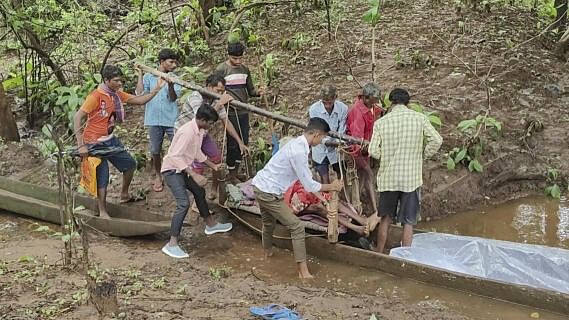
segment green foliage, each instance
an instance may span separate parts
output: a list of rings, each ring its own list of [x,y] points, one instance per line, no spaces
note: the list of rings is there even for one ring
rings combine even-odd
[[[264,73],[264,78],[266,82],[265,84],[268,86],[278,77],[278,73],[277,68],[278,59],[274,54],[270,53],[265,56],[265,58],[261,64],[263,75]]]
[[[231,267],[225,266],[226,265],[223,266],[218,268],[214,267],[210,267],[209,269],[209,273],[212,280],[216,281],[220,281],[222,278],[226,278],[230,276],[231,272]]]
[[[422,105],[418,103],[413,102],[409,104],[409,108],[415,111],[423,114],[428,118],[430,122],[434,127],[438,129],[442,126],[442,122],[439,115],[434,111],[427,111]],[[388,100],[388,95],[387,98]]]
[[[552,198],[556,199],[560,199],[561,195],[561,189],[559,179],[559,172],[557,169],[553,168],[548,168],[546,174],[546,180],[548,185],[545,189],[544,191],[546,196],[552,197]]]
[[[380,0],[368,0],[368,4],[370,5],[370,9],[364,14],[363,19],[364,21],[373,26],[376,26],[379,21],[380,21],[381,15],[380,10],[381,4]]]
[[[310,36],[302,32],[296,32],[292,37],[288,39],[284,39],[281,43],[281,48],[286,49],[294,51],[298,51],[302,49],[306,46],[310,44],[313,44],[313,38]]]
[[[253,165],[257,171],[262,169],[272,156],[271,146],[261,137],[258,137],[254,146],[252,154]]]
[[[164,277],[159,277],[161,278],[154,279],[152,282],[152,287],[156,289],[161,289],[165,287],[166,281]]]
[[[487,144],[488,138],[495,138],[502,132],[502,124],[494,118],[487,115],[478,115],[476,118],[464,120],[459,123],[457,127],[458,130],[465,140],[462,146],[453,148],[447,155],[447,169],[454,170],[460,164],[464,165],[472,172],[483,172],[483,167],[479,160]]]

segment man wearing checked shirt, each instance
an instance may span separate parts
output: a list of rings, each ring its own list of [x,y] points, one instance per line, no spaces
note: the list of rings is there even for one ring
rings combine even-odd
[[[442,144],[442,138],[425,115],[406,108],[410,99],[409,94],[405,89],[396,88],[390,93],[389,98],[393,105],[389,113],[375,122],[369,148],[369,154],[376,159],[380,159],[380,163],[377,180],[379,194],[379,213],[382,218],[377,238],[377,245],[376,250],[383,253],[390,224],[398,217],[403,226],[402,246],[408,247],[412,244],[413,227],[417,221],[417,214],[420,204],[419,194],[422,183],[422,164],[423,158],[429,158],[436,153]]]

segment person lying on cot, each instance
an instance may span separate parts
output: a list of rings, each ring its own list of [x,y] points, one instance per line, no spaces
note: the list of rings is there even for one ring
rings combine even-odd
[[[294,214],[298,216],[306,214],[315,214],[326,219],[328,213],[325,204],[332,198],[329,192],[310,192],[305,189],[300,182],[300,180],[296,180],[287,190],[284,195],[284,200]],[[346,203],[340,200],[338,207],[339,218],[338,223],[352,230],[361,235],[368,236],[376,227],[380,219],[376,214],[368,218],[360,216],[353,207]],[[352,219],[361,225],[356,225],[350,222]]]

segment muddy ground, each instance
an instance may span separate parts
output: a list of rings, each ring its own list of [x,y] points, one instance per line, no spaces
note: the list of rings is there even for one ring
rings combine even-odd
[[[381,319],[468,319],[433,299],[410,304],[395,294],[379,292],[374,295],[359,293],[356,288],[335,288],[343,279],[337,279],[325,286],[309,282],[303,283],[295,280],[291,252],[277,251],[274,263],[264,261],[257,239],[239,227],[230,234],[212,237],[203,235],[203,225],[185,228],[183,243],[191,255],[189,259],[173,260],[161,253],[159,249],[167,235],[159,235],[155,237],[125,240],[94,235],[90,236],[90,258],[97,266],[99,275],[106,274],[116,282],[120,309],[118,318],[139,319],[255,319],[249,314],[248,307],[278,303],[297,309],[306,319],[369,319],[372,313]],[[0,266],[0,313],[2,319],[97,319],[98,315],[92,304],[87,303],[86,278],[79,265],[71,270],[61,266],[62,241],[53,235],[57,228],[53,225],[41,224],[18,217],[2,214],[0,218],[0,255],[2,259]],[[318,277],[326,277],[318,260],[311,259],[310,265]],[[353,286],[349,278],[344,278],[346,285]],[[247,258],[238,253],[248,252]],[[249,246],[244,250],[241,245]]]
[[[441,115],[444,144],[438,156],[425,163],[422,216],[428,219],[438,218],[487,203],[496,203],[530,194],[541,194],[546,185],[545,176],[547,168],[557,168],[565,178],[568,172],[569,140],[569,67],[552,55],[553,41],[545,36],[534,38],[538,21],[532,12],[507,8],[494,8],[491,13],[467,11],[459,13],[447,4],[422,0],[389,2],[377,31],[377,63],[376,80],[386,93],[394,87],[405,87],[412,93],[413,99]],[[240,242],[231,237],[204,238],[196,228],[184,231],[188,246],[197,249],[188,262],[175,262],[165,258],[158,250],[162,242],[143,239],[124,241],[97,236],[93,240],[93,257],[117,279],[121,306],[129,318],[247,319],[247,306],[275,302],[294,306],[309,319],[367,319],[372,312],[387,319],[461,319],[456,312],[423,304],[406,305],[398,298],[338,292],[328,288],[315,288],[308,284],[280,284],[258,279],[252,271],[233,270],[228,277],[220,280],[212,279],[206,243],[218,244],[228,251]],[[317,99],[319,85],[326,81],[336,83],[341,101],[351,104],[358,93],[358,83],[370,81],[370,29],[360,18],[366,10],[361,1],[346,1],[333,11],[334,22],[341,19],[334,36],[337,40],[328,41],[320,11],[309,10],[300,15],[283,6],[276,7],[256,23],[263,40],[262,52],[277,54],[279,76],[268,89],[277,102],[269,108],[297,118],[303,118],[308,106]],[[13,318],[27,317],[88,318],[96,316],[94,308],[81,302],[73,303],[72,294],[84,290],[83,276],[75,272],[62,271],[59,258],[60,242],[40,233],[29,234],[7,229],[2,232],[2,269],[0,314]],[[445,154],[463,141],[456,129],[457,123],[485,112],[489,107],[489,114],[503,123],[503,133],[490,142],[482,159],[484,173],[472,175],[466,168],[447,171]],[[43,184],[55,184],[55,175],[32,145],[37,136],[21,144],[0,143],[0,174]],[[146,202],[134,204],[170,215],[174,204],[169,192],[152,193],[149,164],[136,174],[131,191],[148,194]],[[129,116],[119,133],[125,145],[134,153],[146,154],[146,133],[142,124],[143,108],[128,107]],[[225,35],[217,35],[213,40],[212,56],[202,61],[205,74],[223,59]],[[295,50],[283,48],[282,41],[302,32],[309,40]],[[254,116],[253,142],[258,137],[271,137],[264,120]],[[117,199],[120,178],[114,170],[109,197],[112,202]],[[526,124],[537,119],[545,128],[528,135]],[[258,58],[250,50],[246,63],[256,72]],[[480,80],[487,76],[491,95],[488,103],[486,86]],[[13,220],[14,224],[27,226],[28,222]],[[190,290],[179,292],[185,283]],[[54,299],[65,297],[65,302]],[[22,258],[29,255],[35,259]]]

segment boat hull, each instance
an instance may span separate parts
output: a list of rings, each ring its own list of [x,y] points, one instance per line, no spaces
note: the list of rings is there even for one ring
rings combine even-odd
[[[170,219],[141,208],[132,207],[108,203],[109,215],[114,219],[106,219],[94,216],[90,213],[97,211],[97,200],[77,194],[74,197],[75,207],[82,206],[86,209],[77,212],[77,216],[87,225],[97,230],[112,236],[126,237],[147,235],[170,231]],[[59,196],[57,190],[16,180],[0,177],[0,209],[24,215],[44,221],[60,224],[61,220],[58,202]]]
[[[335,244],[329,243],[325,237],[307,237],[306,242],[307,252],[314,256],[339,262],[380,271],[421,282],[500,300],[516,303],[565,315],[569,315],[569,294],[487,279],[441,269],[375,252],[361,249],[339,243]],[[262,223],[258,214],[237,209],[230,212],[238,216],[238,219],[257,234],[262,228]],[[275,235],[274,244],[279,247],[291,249],[292,245],[290,240],[282,238],[290,238],[290,234],[283,226],[279,225],[275,229]],[[390,231],[388,240],[393,248],[400,241],[402,232],[401,228],[393,226]]]

